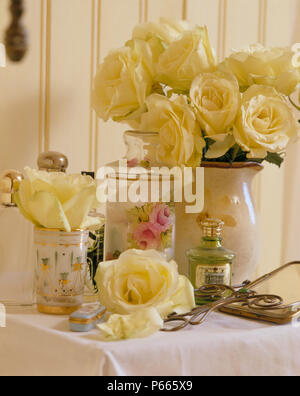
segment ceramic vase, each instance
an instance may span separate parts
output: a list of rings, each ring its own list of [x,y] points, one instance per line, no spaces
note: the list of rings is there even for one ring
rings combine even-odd
[[[201,165],[205,168],[205,191],[204,208],[202,212],[198,214],[186,214],[184,205],[177,203],[176,212],[176,248],[175,257],[179,264],[180,272],[187,275],[189,274],[188,263],[186,257],[186,250],[195,247],[200,244],[202,234],[200,226],[201,221],[206,218],[214,218],[222,220],[225,224],[223,235],[223,243],[225,247],[235,252],[237,256],[233,264],[233,284],[238,285],[247,279],[251,280],[259,263],[261,248],[261,234],[259,218],[252,193],[252,183],[254,178],[264,167],[257,163],[234,163],[231,165],[228,163],[212,163],[208,162]]]

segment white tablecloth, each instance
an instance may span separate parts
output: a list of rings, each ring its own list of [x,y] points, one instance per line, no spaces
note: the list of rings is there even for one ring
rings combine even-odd
[[[83,376],[121,375],[156,376],[165,375],[169,376],[180,375],[232,375],[236,376],[247,375],[300,375],[300,328],[290,326],[276,326],[224,315],[217,313],[212,315],[205,324],[175,333],[158,333],[149,338],[110,343],[99,342],[98,330],[85,334],[71,333],[68,329],[68,318],[38,314],[33,308],[7,314],[7,328],[0,328],[0,375],[60,375]]]

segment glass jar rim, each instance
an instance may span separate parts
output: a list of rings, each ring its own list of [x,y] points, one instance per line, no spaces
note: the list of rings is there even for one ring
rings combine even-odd
[[[70,232],[58,229],[45,228],[36,226],[34,228],[35,233],[36,232],[53,233],[59,233],[65,235],[73,235],[77,233],[78,234],[84,234],[89,232],[89,230],[87,229],[75,229]]]

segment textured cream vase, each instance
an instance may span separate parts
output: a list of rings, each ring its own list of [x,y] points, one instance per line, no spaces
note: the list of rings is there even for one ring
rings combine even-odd
[[[256,269],[259,263],[261,248],[261,233],[260,224],[255,204],[252,193],[252,183],[254,178],[263,167],[255,163],[235,163],[231,168],[229,164],[217,163],[205,163],[205,204],[202,214],[188,215],[184,212],[184,205],[178,204],[176,212],[176,259],[179,264],[179,268],[181,273],[188,275],[189,271],[188,264],[185,254],[186,250],[199,245],[201,240],[201,234],[200,223],[203,218],[217,218],[223,220],[225,224],[223,235],[223,243],[225,247],[236,252],[237,256],[233,266],[233,285],[239,284],[246,280],[252,280]]]

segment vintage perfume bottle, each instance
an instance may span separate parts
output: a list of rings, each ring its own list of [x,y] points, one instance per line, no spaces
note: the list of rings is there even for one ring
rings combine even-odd
[[[13,200],[14,189],[16,184],[22,180],[22,174],[14,170],[4,171],[0,178],[0,303],[9,306],[21,306],[32,305],[34,302],[34,275],[33,244],[33,227],[30,222],[23,217]]]
[[[203,230],[203,236],[201,245],[199,247],[192,249],[187,252],[190,268],[190,279],[195,289],[198,289],[203,286],[208,285],[222,285],[231,286],[232,278],[232,264],[235,257],[235,253],[222,247],[222,239],[221,235],[224,224],[222,221],[213,219],[209,219],[202,221],[201,225]],[[208,302],[196,297],[197,304],[202,304]]]

